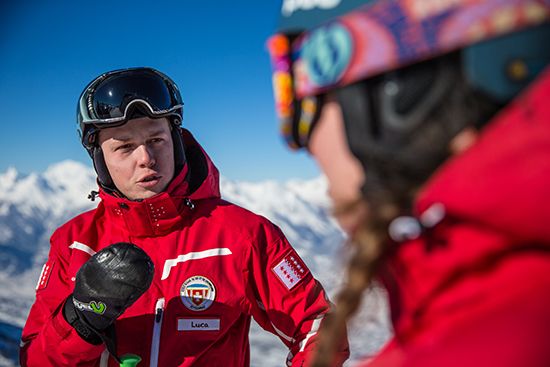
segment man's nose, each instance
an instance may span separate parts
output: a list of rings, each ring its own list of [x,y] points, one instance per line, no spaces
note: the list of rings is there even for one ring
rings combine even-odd
[[[153,150],[146,145],[147,144],[143,144],[138,147],[137,151],[138,155],[138,162],[141,167],[150,167],[154,166],[156,162]]]

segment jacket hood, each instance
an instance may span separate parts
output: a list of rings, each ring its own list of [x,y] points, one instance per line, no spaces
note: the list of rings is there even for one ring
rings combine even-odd
[[[116,223],[134,236],[156,236],[168,233],[184,223],[189,213],[195,206],[194,202],[203,200],[220,198],[219,179],[219,172],[210,158],[188,130],[182,128],[182,133],[187,161],[182,170],[172,181],[164,191],[150,198],[138,201],[131,200],[114,196],[100,189],[99,195],[102,200],[98,207],[99,213],[106,212],[110,221]]]
[[[547,99],[550,94],[550,68],[547,68],[530,88],[499,113],[481,134],[475,145],[462,154],[452,159],[442,167],[427,184],[419,196],[417,208],[418,213],[422,213],[435,203],[442,203],[447,217],[459,218],[498,230],[518,240],[540,243],[550,243],[550,226],[548,222],[550,215],[550,106]]]
[[[167,195],[175,197],[185,197],[190,199],[197,200],[209,198],[220,197],[219,182],[219,171],[202,147],[188,130],[182,128],[182,134],[185,147],[185,152],[187,161],[180,173],[171,181],[164,192],[158,194],[153,197],[139,201],[144,202],[155,199],[160,196]],[[118,203],[135,203],[137,202],[124,198],[120,198],[110,194],[100,188],[100,196],[103,201],[110,201],[114,200]]]
[[[202,147],[188,130],[182,128],[182,133],[187,161],[186,167],[189,171],[188,176],[188,180],[184,181],[188,185],[182,185],[180,180],[186,176],[185,167],[178,176],[179,180],[175,179],[168,187],[166,191],[170,194],[188,196],[193,200],[198,200],[210,198],[220,198],[219,175],[219,171],[211,159]]]

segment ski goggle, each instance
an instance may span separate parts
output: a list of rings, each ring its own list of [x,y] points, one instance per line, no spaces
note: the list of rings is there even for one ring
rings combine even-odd
[[[136,68],[112,71],[101,75],[88,85],[79,98],[77,116],[79,133],[85,146],[93,145],[96,131],[102,128],[119,126],[127,122],[135,108],[139,108],[151,117],[159,117],[175,115],[181,119],[183,104],[180,93],[175,83],[167,76],[151,68]]]
[[[330,22],[298,35],[276,34],[269,39],[267,45],[272,64],[272,79],[276,111],[279,119],[281,134],[289,147],[295,149],[307,147],[311,133],[319,117],[324,94],[332,89],[344,86],[417,62],[435,57],[474,44],[545,22],[550,18],[550,4],[545,0],[460,0],[445,2],[426,2],[410,0],[389,0],[370,3]]]
[[[299,149],[307,146],[310,134],[313,129],[313,125],[318,119],[322,103],[322,97],[318,96],[307,96],[301,99],[297,98],[295,92],[295,86],[296,82],[294,78],[293,67],[293,61],[291,57],[291,37],[283,34],[278,34],[268,39],[268,49],[270,53],[273,67],[272,81],[277,114],[280,120],[280,131],[287,145],[293,149]]]

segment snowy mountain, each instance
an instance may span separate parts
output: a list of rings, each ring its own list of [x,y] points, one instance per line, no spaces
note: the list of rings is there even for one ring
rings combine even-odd
[[[49,237],[55,228],[78,213],[91,209],[97,204],[87,199],[88,193],[96,188],[95,175],[92,169],[74,161],[64,161],[48,168],[45,172],[21,175],[13,167],[0,174],[0,366],[11,366],[16,364],[18,339],[29,309],[34,299],[34,289],[41,268],[46,259],[49,247]],[[282,228],[287,237],[331,295],[335,294],[342,278],[342,265],[338,260],[338,252],[344,239],[342,234],[328,214],[328,200],[326,196],[326,181],[322,178],[307,181],[271,182],[253,183],[233,181],[221,178],[222,196],[228,200],[267,217]],[[390,334],[386,300],[382,290],[375,288],[365,297],[363,311],[353,320],[361,329],[351,327],[352,359],[375,352],[387,339]],[[288,352],[277,338],[254,325],[250,334],[252,366],[281,366]]]

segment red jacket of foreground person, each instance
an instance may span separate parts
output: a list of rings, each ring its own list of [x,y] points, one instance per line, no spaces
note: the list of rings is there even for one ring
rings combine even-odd
[[[115,322],[119,356],[129,353],[138,355],[143,359],[139,366],[249,366],[249,328],[252,316],[265,329],[278,336],[290,351],[287,365],[302,366],[315,345],[317,329],[329,307],[325,293],[278,228],[264,218],[220,199],[218,171],[188,131],[184,132],[188,165],[163,193],[139,202],[119,198],[100,192],[102,200],[96,209],[76,217],[58,229],[51,238],[51,250],[37,287],[36,298],[23,331],[21,354],[22,366],[117,366],[116,362],[106,351],[104,345],[94,346],[82,340],[64,318],[60,310],[64,301],[72,291],[76,273],[93,253],[115,242],[132,242],[146,251],[155,264],[154,280],[149,290]],[[339,356],[340,364],[350,355],[345,344]],[[189,183],[184,180],[188,168],[192,179]]]
[[[427,184],[421,193],[416,207],[419,218],[427,219],[430,214],[445,213],[442,220],[418,239],[399,245],[385,268],[384,282],[389,292],[395,337],[369,366],[400,366],[447,367],[460,366],[539,367],[550,366],[550,70],[547,69],[530,88],[503,110],[482,133],[478,142],[469,150],[446,163]]]

